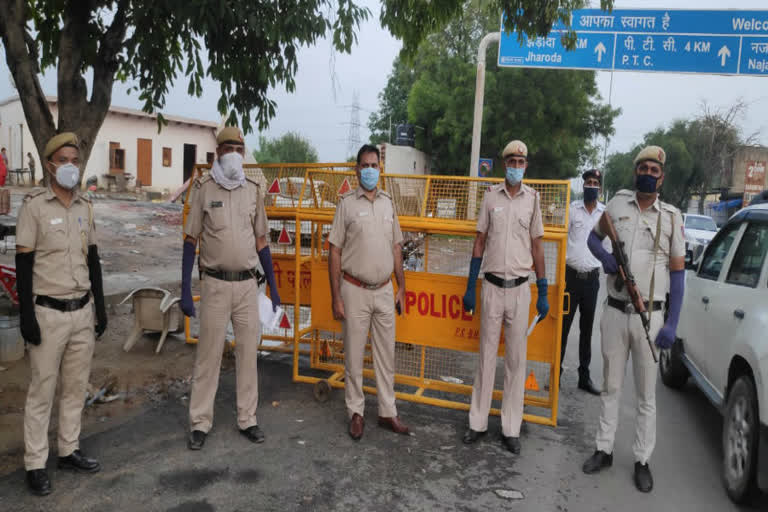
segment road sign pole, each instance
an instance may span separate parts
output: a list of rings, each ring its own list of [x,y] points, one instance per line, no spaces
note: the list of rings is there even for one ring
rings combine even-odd
[[[485,68],[486,54],[488,46],[493,42],[499,42],[501,37],[501,32],[493,32],[485,35],[481,41],[479,46],[477,58],[477,71],[472,138],[470,165],[470,177],[478,177],[479,158],[484,98]]]

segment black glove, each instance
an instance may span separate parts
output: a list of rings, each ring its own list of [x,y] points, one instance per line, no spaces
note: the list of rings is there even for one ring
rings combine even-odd
[[[107,315],[105,307],[101,267],[96,245],[90,245],[88,248],[87,262],[89,270],[89,277],[91,284],[91,289],[95,306],[96,321],[95,332],[97,338],[101,337],[107,327]]]
[[[38,345],[41,343],[41,335],[39,325],[35,316],[32,286],[33,281],[34,251],[22,253],[17,252],[15,257],[16,267],[16,280],[17,292],[19,300],[20,316],[20,328],[23,339],[28,343]]]

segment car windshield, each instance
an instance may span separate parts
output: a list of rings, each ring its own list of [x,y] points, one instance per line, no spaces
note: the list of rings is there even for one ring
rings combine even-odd
[[[701,230],[706,231],[717,231],[717,227],[713,219],[709,217],[699,217],[687,216],[685,222],[685,227],[689,229]]]

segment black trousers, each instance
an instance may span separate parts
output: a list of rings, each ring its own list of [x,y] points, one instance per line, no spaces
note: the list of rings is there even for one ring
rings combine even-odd
[[[565,286],[566,292],[570,294],[570,311],[563,319],[561,346],[561,375],[562,373],[562,364],[566,351],[568,335],[577,309],[581,311],[579,330],[579,378],[589,377],[589,369],[591,361],[591,340],[599,287],[599,272],[594,272],[585,279],[579,278],[576,270],[566,265],[566,282]]]

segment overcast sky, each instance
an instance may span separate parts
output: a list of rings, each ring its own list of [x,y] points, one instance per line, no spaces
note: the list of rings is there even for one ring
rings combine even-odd
[[[295,131],[309,138],[318,151],[320,161],[342,161],[346,159],[353,95],[358,92],[360,108],[360,138],[365,141],[368,135],[367,122],[370,111],[377,110],[377,95],[383,88],[401,44],[379,25],[379,0],[359,0],[361,4],[369,6],[374,16],[359,29],[357,44],[350,55],[334,53],[328,41],[300,50],[295,93],[287,94],[281,86],[270,95],[277,103],[277,114],[265,135],[275,137],[289,131]],[[750,109],[743,121],[743,131],[748,134],[760,131],[759,141],[768,146],[768,77],[734,77],[656,73],[617,72],[613,75],[612,105],[622,107],[622,113],[615,123],[616,132],[609,144],[608,151],[625,151],[640,140],[643,134],[660,126],[665,126],[675,119],[695,116],[700,110],[701,101],[705,101],[714,106],[728,106],[740,98],[749,103]],[[220,86],[212,80],[205,80],[203,98],[189,98],[186,93],[186,81],[182,80],[172,88],[165,113],[216,121],[221,120],[216,108]],[[615,8],[718,9],[759,9],[767,7],[763,0],[690,0],[617,0]],[[113,94],[113,105],[137,108],[141,107],[136,95],[126,95],[127,85],[117,84]],[[608,102],[611,73],[598,71],[597,80],[603,99]],[[56,95],[55,71],[50,70],[42,79],[43,88],[48,95]],[[0,80],[0,99],[16,94],[8,80]],[[250,134],[245,138],[250,150],[257,146],[257,134]],[[3,54],[0,73],[9,74]]]

